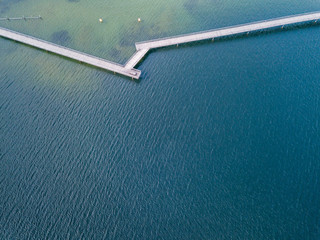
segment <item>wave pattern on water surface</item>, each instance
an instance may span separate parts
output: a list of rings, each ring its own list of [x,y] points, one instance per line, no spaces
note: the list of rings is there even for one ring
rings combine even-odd
[[[320,106],[319,27],[296,29],[296,30],[217,42],[159,50],[150,55],[138,68],[145,73],[140,83],[134,83],[118,76],[22,45],[0,38],[0,239],[227,239],[320,239],[320,217],[320,165],[319,158]],[[108,59],[123,62],[134,52],[134,42],[293,14],[320,10],[319,3],[309,0],[303,4],[296,0],[288,2],[270,1],[195,1],[187,0],[155,2],[143,0],[133,1],[95,1],[39,0],[11,1],[0,1],[0,13],[5,16],[42,15],[44,21],[24,22],[0,22],[2,26]],[[105,20],[101,25],[97,20],[101,17]]]

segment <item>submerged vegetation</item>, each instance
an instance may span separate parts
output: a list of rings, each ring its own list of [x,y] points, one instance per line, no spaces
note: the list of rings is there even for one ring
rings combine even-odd
[[[10,6],[13,4],[18,3],[24,0],[0,0],[0,13],[3,14],[9,11],[10,10]]]
[[[64,46],[69,45],[72,39],[71,38],[68,31],[64,30],[60,30],[62,31],[54,32],[51,36],[51,41]]]

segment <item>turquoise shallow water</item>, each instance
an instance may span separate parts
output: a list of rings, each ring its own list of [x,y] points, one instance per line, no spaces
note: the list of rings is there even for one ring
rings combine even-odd
[[[320,136],[320,94],[319,25],[249,37],[163,49],[152,52],[138,68],[144,73],[141,82],[135,83],[119,76],[0,38],[0,239],[320,239],[320,213]],[[134,50],[134,42],[161,36],[166,36],[298,13],[320,10],[320,4],[316,1],[297,2],[257,1],[253,2],[179,1],[151,4],[141,0],[135,3],[97,0],[88,2],[48,1],[29,0],[12,2],[4,0],[0,2],[1,14],[5,16],[42,14],[44,21],[0,23],[1,25],[115,61],[124,62]],[[101,15],[105,20],[104,26],[96,21]],[[142,25],[137,24],[137,15],[143,19]]]

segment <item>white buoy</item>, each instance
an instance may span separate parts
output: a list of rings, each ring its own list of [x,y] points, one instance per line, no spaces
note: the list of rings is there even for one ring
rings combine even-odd
[[[141,22],[141,18],[138,18],[138,22]]]
[[[101,18],[99,18],[99,22],[102,23],[103,21],[103,19]]]

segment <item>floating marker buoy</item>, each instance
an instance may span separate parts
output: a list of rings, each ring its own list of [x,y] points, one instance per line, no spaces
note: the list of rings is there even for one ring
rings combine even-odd
[[[141,18],[138,18],[138,22],[141,22]]]
[[[99,18],[99,22],[102,23],[103,21],[103,19],[101,18]]]

